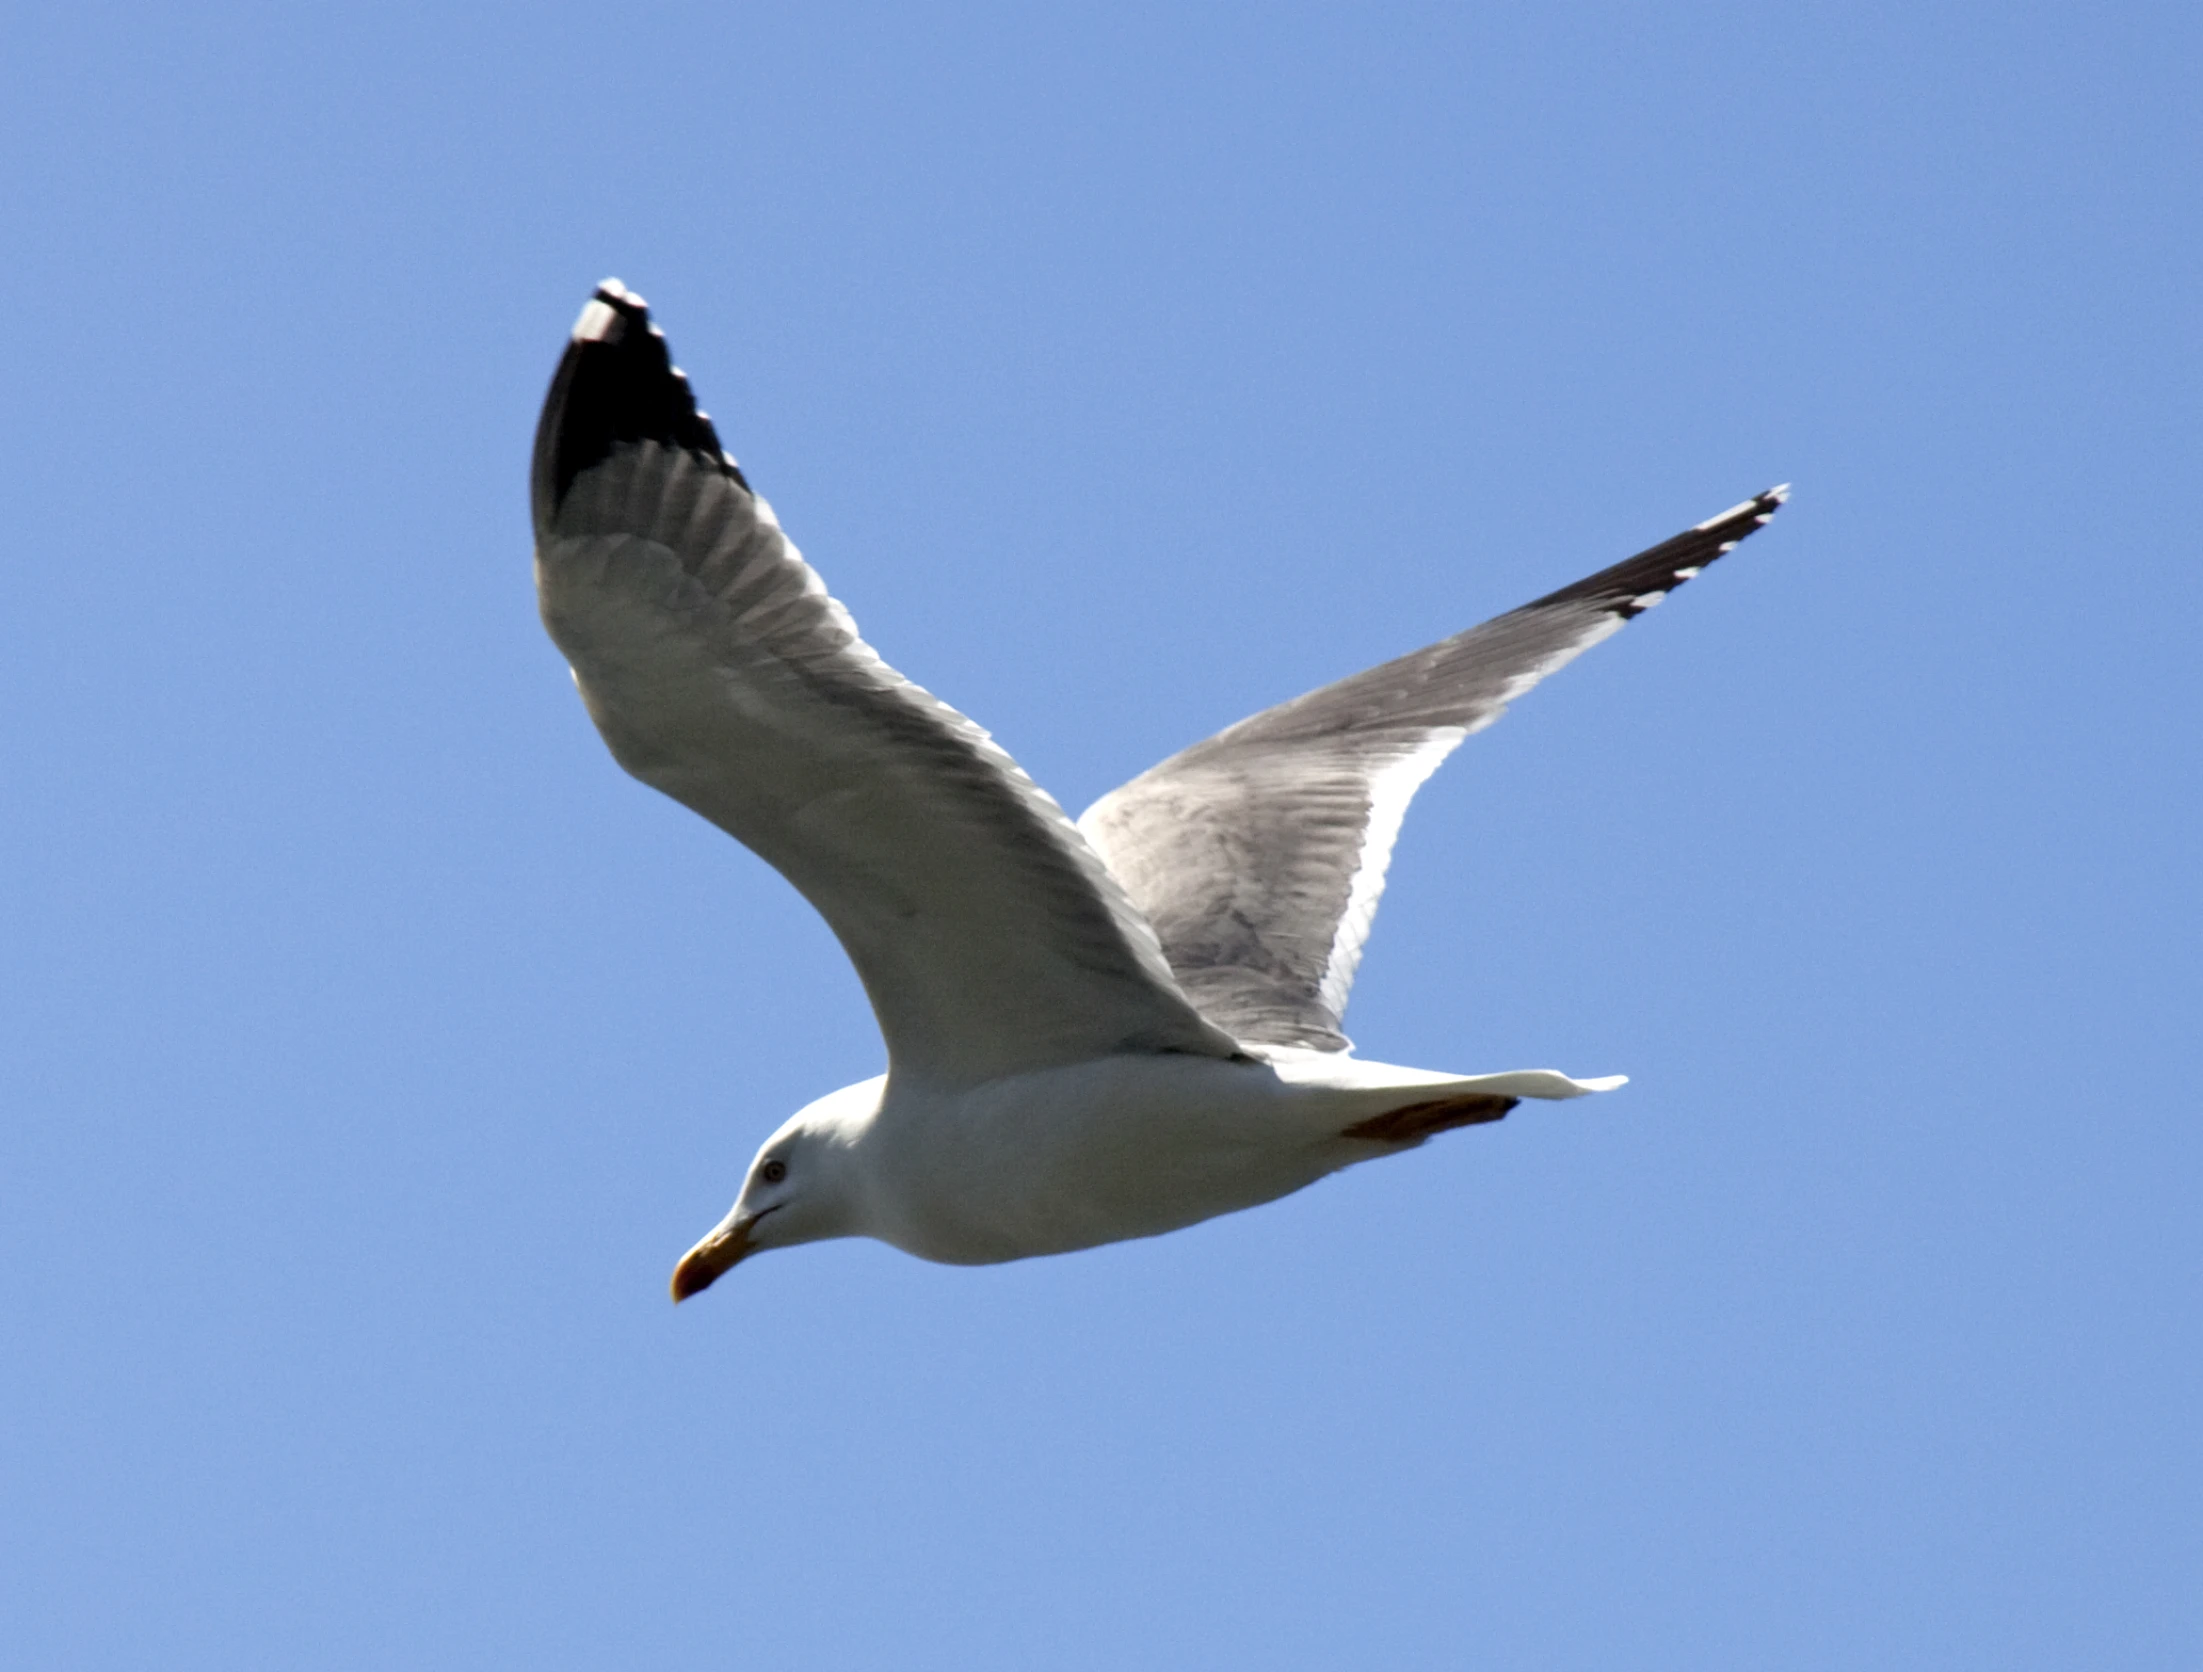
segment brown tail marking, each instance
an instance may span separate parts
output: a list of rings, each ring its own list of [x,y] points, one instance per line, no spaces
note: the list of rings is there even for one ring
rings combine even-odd
[[[1444,1130],[1501,1120],[1517,1103],[1517,1098],[1492,1094],[1470,1094],[1410,1104],[1350,1125],[1339,1134],[1345,1138],[1400,1145],[1415,1145]]]

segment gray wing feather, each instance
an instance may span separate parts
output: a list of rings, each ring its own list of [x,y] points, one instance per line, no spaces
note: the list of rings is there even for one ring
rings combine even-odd
[[[723,451],[636,297],[606,285],[585,312],[545,405],[534,469],[539,595],[547,628],[571,664],[588,709],[620,765],[734,835],[784,874],[824,915],[853,960],[877,1012],[894,1071],[954,1085],[1124,1050],[1232,1055],[1234,1041],[1203,1019],[1176,985],[1153,933],[1063,813],[977,725],[899,675],[872,651]]]
[[[1402,818],[1416,789],[1463,738],[1497,721],[1511,701],[1692,577],[1770,519],[1788,493],[1775,488],[1636,556],[1480,626],[1253,716],[1167,760],[1098,801],[1078,822],[1153,927],[1183,988],[1209,1018],[1245,1042],[1333,1050],[1350,1049],[1340,1023]]]

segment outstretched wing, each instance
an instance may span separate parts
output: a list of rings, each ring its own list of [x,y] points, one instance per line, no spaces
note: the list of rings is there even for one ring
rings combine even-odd
[[[1124,1050],[1232,1055],[1234,1041],[1201,1017],[1175,983],[1153,933],[1063,813],[978,726],[900,676],[865,643],[722,448],[640,299],[609,281],[583,310],[546,400],[535,447],[532,491],[541,612],[599,729],[622,767],[730,832],[782,872],[825,917],[854,961],[877,1013],[894,1071],[951,1086]]]
[[[1340,1023],[1402,818],[1416,790],[1464,737],[1495,722],[1514,698],[1666,596],[1768,521],[1789,491],[1779,486],[1628,560],[1461,634],[1265,711],[1183,751],[1099,800],[1078,823],[1156,931],[1180,984],[1207,1017],[1246,1042],[1348,1050]]]

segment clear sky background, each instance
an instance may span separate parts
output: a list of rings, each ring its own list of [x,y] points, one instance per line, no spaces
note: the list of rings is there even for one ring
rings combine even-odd
[[[19,7],[0,28],[8,607],[0,613],[0,1637],[40,1667],[2189,1668],[2203,1661],[2203,1284],[2197,591],[2200,22],[2187,5],[149,7]],[[884,654],[993,730],[1070,809],[1240,715],[1512,607],[1785,479],[1794,502],[1737,556],[1548,684],[1454,757],[1412,811],[1348,1024],[1367,1056],[1439,1067],[1633,1074],[1621,1094],[1541,1108],[1172,1238],[976,1272],[851,1242],[768,1257],[676,1311],[665,1278],[787,1112],[882,1065],[862,993],[824,928],[773,872],[611,765],[534,615],[523,485],[536,406],[587,287],[613,273],[649,297],[732,449]]]

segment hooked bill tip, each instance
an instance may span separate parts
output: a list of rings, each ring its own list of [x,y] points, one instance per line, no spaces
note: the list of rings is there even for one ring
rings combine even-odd
[[[670,1291],[673,1302],[677,1304],[708,1288],[721,1273],[700,1257],[699,1251],[690,1251],[676,1266],[671,1278]]]

